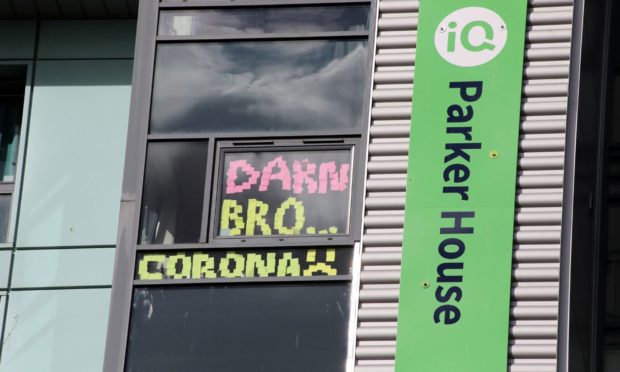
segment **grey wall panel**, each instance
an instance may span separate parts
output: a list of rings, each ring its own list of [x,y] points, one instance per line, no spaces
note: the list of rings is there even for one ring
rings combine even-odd
[[[573,10],[571,0],[530,0],[524,66],[523,96],[517,184],[510,320],[509,372],[556,371],[557,326],[563,173],[570,48]],[[406,0],[380,0],[379,15],[367,175],[361,281],[357,331],[356,372],[393,372],[394,363],[407,163],[414,71],[419,2]]]
[[[0,59],[32,59],[34,56],[35,40],[37,25],[35,21],[9,21],[5,20],[0,22]],[[0,18],[2,15],[2,9],[0,6]]]
[[[132,59],[134,52],[136,25],[136,20],[130,19],[128,20],[52,20],[40,22],[41,31],[39,40],[38,59],[66,59],[121,58]]]

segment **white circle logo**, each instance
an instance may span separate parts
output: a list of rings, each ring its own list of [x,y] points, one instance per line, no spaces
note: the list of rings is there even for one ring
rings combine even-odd
[[[442,20],[435,33],[435,46],[437,51],[444,59],[452,64],[463,67],[470,67],[482,65],[494,59],[503,49],[507,40],[508,32],[505,22],[498,14],[486,8],[478,7],[466,7],[453,12]]]

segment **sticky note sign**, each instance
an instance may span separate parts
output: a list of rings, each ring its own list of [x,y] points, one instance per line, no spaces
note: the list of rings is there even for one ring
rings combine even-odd
[[[304,248],[302,249],[291,249],[229,250],[214,250],[193,252],[139,253],[137,261],[136,274],[135,278],[139,280],[189,279],[221,279],[266,278],[273,277],[286,278],[349,275],[351,270],[352,248]]]
[[[348,234],[352,172],[352,148],[310,151],[293,150],[279,151],[225,152],[219,180],[219,191],[218,235],[222,237],[322,235]]]

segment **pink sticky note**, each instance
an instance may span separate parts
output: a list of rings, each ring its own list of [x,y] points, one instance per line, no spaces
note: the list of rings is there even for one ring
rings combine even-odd
[[[242,159],[242,160],[231,161],[227,173],[227,180],[226,193],[229,194],[240,193],[251,188],[257,181],[260,175],[260,172],[256,171],[247,161]],[[239,169],[245,173],[249,176],[248,180],[239,185],[236,184],[237,176],[237,172]]]
[[[261,181],[259,187],[259,191],[267,191],[269,187],[271,180],[277,180],[281,181],[282,186],[282,190],[291,190],[291,178],[289,169],[287,164],[283,157],[279,156],[274,159],[267,164],[263,169],[262,174]],[[276,167],[280,169],[279,173],[273,174],[273,171]]]

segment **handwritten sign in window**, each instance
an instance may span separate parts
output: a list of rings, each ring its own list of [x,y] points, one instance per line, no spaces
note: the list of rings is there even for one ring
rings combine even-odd
[[[216,232],[219,237],[286,236],[317,235],[348,235],[352,171],[352,149],[328,149],[328,150],[292,151],[223,152],[222,172],[220,172],[219,209]]]
[[[218,249],[214,250],[186,252],[182,251],[139,253],[136,271],[136,279],[143,280],[185,279],[237,279],[260,278],[285,278],[326,276],[333,277],[351,274],[352,249],[342,248],[298,248],[284,249],[263,248],[250,250],[245,249],[229,250]]]

